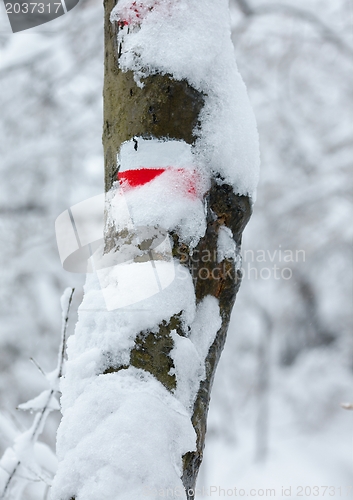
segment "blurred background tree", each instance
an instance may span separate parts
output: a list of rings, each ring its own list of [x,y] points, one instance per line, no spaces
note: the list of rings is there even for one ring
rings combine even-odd
[[[324,484],[344,487],[350,480],[352,414],[341,409],[339,404],[351,398],[353,375],[352,308],[352,187],[351,182],[353,89],[352,80],[353,60],[352,3],[347,0],[281,0],[275,3],[264,0],[231,0],[233,38],[239,69],[247,86],[259,127],[262,161],[261,179],[253,216],[244,234],[243,253],[244,280],[236,304],[226,346],[216,378],[211,405],[205,457],[199,484],[204,485],[236,486]],[[60,294],[67,285],[82,289],[84,276],[66,273],[61,267],[55,241],[54,222],[57,216],[71,205],[103,191],[102,108],[103,66],[103,7],[97,0],[81,0],[80,4],[64,17],[30,31],[12,35],[3,4],[0,8],[0,147],[1,161],[0,206],[1,263],[0,312],[0,409],[23,426],[26,418],[13,410],[19,403],[35,396],[42,388],[42,379],[28,361],[32,355],[44,369],[52,369],[60,339]],[[44,437],[53,447],[58,418],[52,417]],[[0,429],[0,453],[9,444],[7,434]],[[38,485],[32,486],[24,500],[38,498]],[[76,305],[82,300],[78,291]]]

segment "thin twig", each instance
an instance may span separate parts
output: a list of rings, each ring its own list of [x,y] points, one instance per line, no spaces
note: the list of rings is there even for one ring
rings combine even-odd
[[[75,290],[76,289],[72,288],[71,292],[65,317],[63,319],[62,326],[60,351],[57,368],[57,379],[59,379],[62,375],[63,366],[65,354],[66,336],[67,331],[67,327],[72,299]],[[47,400],[39,415],[37,416],[31,436],[31,441],[34,442],[37,440],[43,421],[45,421],[50,411],[49,405],[52,398],[57,391],[55,389],[51,389]],[[0,499],[4,499],[12,480],[21,464],[21,461],[19,460],[14,467],[8,478],[1,496]],[[31,358],[32,360],[44,375],[43,371],[39,366],[34,360],[35,359]],[[38,474],[36,474],[39,478]],[[41,479],[45,482],[41,477]]]
[[[5,498],[6,493],[15,474],[17,470],[20,465],[20,461],[19,460],[13,469],[6,483],[1,497],[0,497],[1,499]]]
[[[43,370],[37,362],[32,356],[30,359],[40,372],[43,376],[46,376],[45,372]]]
[[[49,405],[52,398],[55,392],[52,388],[47,399],[46,403],[42,409],[38,419],[32,433],[31,437],[31,441],[36,441],[37,438],[40,432],[39,432],[42,422],[46,419],[49,412],[50,412]]]
[[[62,329],[61,352],[60,356],[59,365],[58,378],[62,377],[62,372],[65,353],[66,341],[66,337],[67,327],[69,316],[70,309],[75,288],[72,288],[71,294],[69,300],[65,318],[63,322]]]
[[[39,479],[34,479],[19,473],[16,474],[18,478],[25,479],[28,481],[37,482],[45,482],[45,480],[41,478],[35,472],[28,468],[29,471],[36,475]],[[0,469],[1,469],[7,474],[9,474],[8,470],[2,465],[0,463]],[[50,483],[45,483],[48,484]]]

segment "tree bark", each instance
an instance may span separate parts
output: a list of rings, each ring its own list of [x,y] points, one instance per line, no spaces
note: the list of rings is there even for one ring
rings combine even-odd
[[[195,131],[199,125],[199,116],[206,96],[190,86],[186,80],[178,81],[170,75],[156,74],[143,79],[143,88],[137,87],[132,72],[122,72],[118,67],[119,49],[116,42],[118,26],[110,22],[110,14],[115,4],[115,0],[105,0],[105,62],[104,85],[104,122],[103,139],[105,163],[105,187],[108,192],[117,177],[117,154],[122,143],[137,136],[147,138],[183,140],[192,146],[196,139]],[[197,304],[208,295],[216,297],[219,302],[222,324],[206,357],[206,378],[201,383],[194,406],[192,420],[197,436],[197,450],[183,455],[183,483],[189,499],[193,498],[192,491],[195,487],[198,471],[201,464],[206,432],[206,423],[212,385],[216,369],[225,341],[232,309],[241,281],[241,272],[235,258],[226,258],[218,263],[216,258],[206,262],[193,263],[188,246],[180,242],[177,233],[171,233],[173,244],[173,254],[190,272],[193,277]],[[224,183],[220,177],[211,180],[211,186],[204,199],[207,209],[207,231],[194,250],[200,254],[206,250],[216,255],[218,235],[221,225],[231,229],[238,253],[240,249],[242,232],[251,215],[251,203],[249,197],[237,195],[231,186]],[[135,348],[131,351],[130,365],[149,371],[171,392],[176,386],[175,375],[169,375],[174,363],[169,355],[173,347],[172,330],[176,330],[179,335],[186,335],[181,326],[178,315],[174,315],[170,320],[159,325],[159,334],[144,331],[136,337]],[[114,243],[114,235],[107,234],[106,248],[110,249]],[[104,373],[109,373],[126,367],[109,366]],[[208,280],[200,275],[200,268],[208,269]]]

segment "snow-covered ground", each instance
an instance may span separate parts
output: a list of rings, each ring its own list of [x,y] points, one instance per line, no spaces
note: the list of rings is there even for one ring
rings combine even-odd
[[[270,431],[271,435],[268,455],[264,463],[257,463],[254,459],[254,431],[246,425],[238,428],[238,437],[236,445],[211,439],[207,442],[204,463],[201,470],[198,485],[200,489],[199,498],[211,492],[211,486],[233,491],[226,492],[225,496],[235,496],[234,487],[238,489],[239,496],[246,496],[282,498],[344,498],[353,499],[352,470],[352,436],[353,428],[352,415],[342,410],[341,415],[337,416],[322,429],[308,432],[300,432],[293,426],[288,425],[280,432],[275,429],[275,423],[280,424],[275,418]],[[212,488],[213,496],[223,497],[224,492]],[[243,488],[246,494],[239,492]],[[284,495],[282,488],[287,491]]]
[[[238,412],[222,410],[217,406],[217,396],[211,405],[209,420],[209,436],[206,441],[205,453],[198,484],[200,498],[211,492],[211,486],[233,491],[226,492],[225,496],[235,496],[234,487],[238,489],[237,495],[261,497],[288,498],[353,498],[353,413],[342,408],[339,402],[345,402],[352,392],[353,375],[333,362],[329,363],[330,354],[326,353],[326,363],[322,365],[319,353],[311,355],[311,369],[307,370],[304,362],[301,367],[291,369],[289,373],[278,372],[272,375],[273,384],[268,399],[268,427],[261,430],[266,433],[266,447],[264,456],[259,456],[259,437],[257,429],[259,414],[262,409],[256,401],[247,401],[244,408]],[[214,387],[215,395],[223,390],[225,375],[221,366]],[[225,494],[213,488],[213,498]],[[241,392],[242,388],[233,383],[233,392]],[[316,372],[316,383],[312,384],[310,378]],[[331,385],[331,391],[326,390]]]

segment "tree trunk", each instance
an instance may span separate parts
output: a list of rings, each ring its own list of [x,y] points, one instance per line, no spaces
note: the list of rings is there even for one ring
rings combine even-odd
[[[256,127],[244,86],[236,68],[228,28],[227,1],[209,0],[206,11],[197,3],[150,0],[123,2],[115,8],[115,0],[105,0],[105,51],[103,140],[105,164],[106,216],[103,256],[98,257],[93,276],[88,276],[75,333],[68,346],[68,360],[62,386],[62,421],[57,435],[59,467],[53,486],[53,500],[105,498],[109,500],[139,498],[146,494],[144,487],[156,489],[155,498],[161,496],[157,489],[185,489],[187,499],[193,499],[205,442],[207,414],[215,371],[224,345],[232,309],[241,280],[241,236],[251,214],[251,199],[243,193],[252,193],[255,187],[258,156]],[[193,76],[176,78],[173,65],[170,72],[158,70],[159,63],[144,62],[140,74],[135,63],[142,60],[143,44],[153,51],[159,47],[165,56],[163,40],[153,46],[155,34],[146,42],[144,27],[151,27],[177,44],[178,30],[171,38],[170,27],[193,17],[201,22],[191,44],[189,38],[194,26],[185,29],[183,43],[191,50],[180,74],[189,74],[189,58],[194,56],[194,65],[201,63],[201,74],[210,75],[208,52],[218,41],[223,45],[213,53],[214,71],[212,84],[191,84]],[[204,34],[210,20],[219,15],[218,31],[209,46],[194,54],[194,46]],[[173,279],[160,287],[166,269],[173,270]],[[146,297],[140,294],[146,284],[156,290]],[[174,46],[169,44],[167,67],[174,54]],[[142,36],[132,50],[128,43],[136,42],[135,34]],[[128,177],[137,181],[138,189],[133,190]],[[154,245],[162,234],[163,244]],[[151,16],[144,26],[143,15]]]
[[[143,88],[138,87],[131,72],[123,72],[118,68],[119,50],[117,43],[117,25],[110,22],[110,14],[115,4],[115,0],[105,0],[105,69],[104,92],[104,127],[103,138],[105,162],[105,185],[108,192],[117,177],[117,154],[122,143],[135,137],[180,139],[191,145],[196,139],[194,131],[199,122],[199,115],[204,103],[204,95],[191,87],[188,82],[175,80],[171,75],[155,74],[143,79]],[[212,259],[208,262],[199,261],[195,264],[188,246],[180,242],[177,234],[173,232],[171,236],[173,241],[173,255],[190,270],[193,277],[197,304],[209,294],[218,299],[221,313],[222,325],[218,332],[206,358],[206,377],[201,383],[194,406],[192,420],[197,436],[197,450],[184,455],[183,460],[184,467],[182,480],[186,490],[188,498],[192,498],[200,465],[201,465],[206,432],[206,423],[211,391],[216,368],[224,345],[232,309],[241,281],[241,272],[237,263],[237,256],[224,259],[219,263]],[[207,228],[206,233],[192,253],[200,255],[205,251],[214,256],[217,251],[217,243],[220,227],[224,226],[231,229],[239,257],[242,233],[251,215],[251,205],[249,197],[237,195],[231,186],[224,183],[219,183],[219,178],[214,178],[204,200],[207,210]],[[131,353],[130,364],[150,372],[170,391],[176,388],[175,376],[168,375],[173,363],[168,355],[173,347],[171,331],[180,328],[178,317],[174,316],[166,323],[160,325],[159,335],[152,334],[137,336],[136,347]],[[106,248],[111,249],[115,240],[114,235],[107,235]],[[113,366],[108,371],[115,371],[120,368]]]

